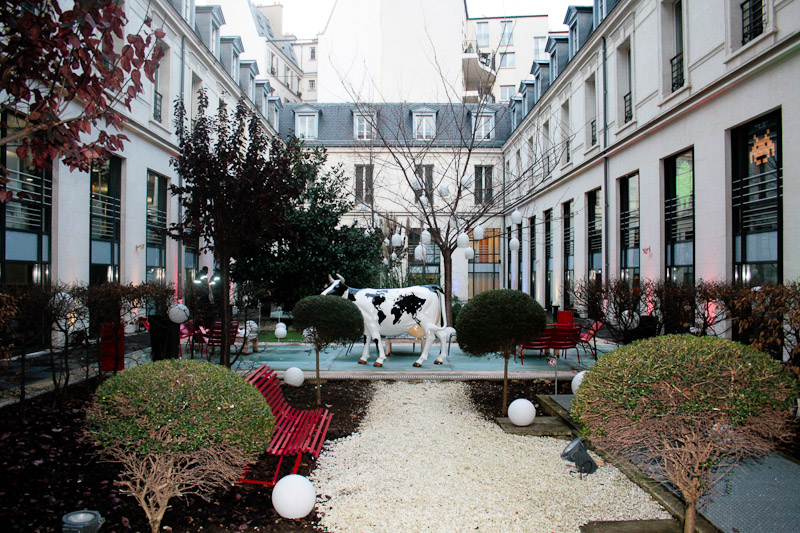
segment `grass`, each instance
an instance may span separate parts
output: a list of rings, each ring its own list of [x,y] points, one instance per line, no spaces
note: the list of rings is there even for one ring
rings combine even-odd
[[[283,339],[278,340],[275,336],[274,331],[259,331],[258,338],[259,342],[303,342],[302,333],[295,331],[288,331],[287,336]]]

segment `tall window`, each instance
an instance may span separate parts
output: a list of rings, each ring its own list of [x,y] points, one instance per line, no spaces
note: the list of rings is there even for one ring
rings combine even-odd
[[[530,295],[536,300],[536,259],[537,255],[536,250],[536,217],[534,216],[529,219],[529,226],[530,244],[529,249],[531,278],[530,279]]]
[[[146,281],[155,281],[165,283],[166,254],[167,188],[167,178],[148,170],[147,181],[146,243]]]
[[[296,115],[296,121],[295,130],[298,138],[309,139],[313,140],[318,138],[318,115],[315,113],[309,113],[307,114],[300,114]]]
[[[495,124],[494,118],[494,114],[486,113],[488,114],[479,114],[474,117],[475,127],[475,140],[491,140],[493,136]]]
[[[433,165],[418,165],[415,170],[416,185],[414,189],[415,193],[415,200],[419,201],[423,194],[429,203],[429,205],[433,205]]]
[[[374,117],[367,114],[354,114],[354,138],[358,140],[369,140],[373,139],[373,123]]]
[[[507,225],[506,232],[506,250],[507,254],[506,267],[506,288],[512,289],[512,271],[512,252],[509,244],[511,240],[512,236],[512,227]]]
[[[52,193],[52,176],[50,168],[40,169],[32,166],[31,157],[21,160],[16,153],[20,141],[11,142],[0,148],[0,157],[7,170],[8,183],[0,186],[4,191],[13,193],[14,197],[11,201],[0,203],[2,246],[0,281],[7,285],[22,285],[46,283],[50,281],[50,248]],[[11,113],[4,113],[3,136],[9,135],[22,128],[23,121]]]
[[[506,86],[500,86],[500,102],[509,102],[516,91],[516,87],[512,85]]]
[[[413,253],[409,254],[409,276],[413,279],[413,283],[420,284],[440,284],[440,268],[441,256],[439,248],[431,241],[428,245],[423,245],[426,253],[423,261],[418,261],[415,257]],[[414,229],[408,233],[408,240],[409,250],[414,250],[421,242],[420,237],[421,229]]]
[[[517,274],[516,278],[517,280],[517,290],[523,290],[523,250],[522,246],[523,240],[523,233],[522,224],[519,224],[517,230],[517,234],[516,236],[520,245],[517,251]]]
[[[743,45],[760,35],[764,32],[765,13],[764,12],[764,0],[745,0],[741,5],[742,29],[742,43]]]
[[[548,56],[545,50],[546,46],[546,37],[534,37],[533,41],[534,43],[534,60],[547,60]]]
[[[316,90],[316,80],[314,79],[309,79],[308,82],[308,91],[312,92]]]
[[[484,239],[471,242],[476,255],[470,265],[469,288],[469,297],[471,298],[482,292],[499,288],[500,284],[500,244],[501,236],[499,228],[489,228],[485,230]]]
[[[597,189],[587,193],[587,207],[588,211],[587,215],[588,275],[589,279],[596,282],[602,282],[602,200],[601,189]]]
[[[415,113],[413,117],[414,123],[414,133],[415,139],[422,140],[434,139],[436,131],[435,126],[435,115],[431,113]]]
[[[630,41],[626,41],[623,45],[618,48],[616,57],[617,61],[617,81],[618,93],[619,125],[630,122],[633,118],[632,89],[632,58],[630,46]]]
[[[105,160],[95,160],[92,164],[90,174],[91,188],[90,243],[90,283],[119,282],[120,246],[120,205],[121,158],[115,157]]]
[[[666,278],[678,283],[694,283],[694,235],[695,231],[694,214],[694,206],[693,151],[689,150],[665,160],[665,205],[664,209],[665,225],[665,252]]]
[[[584,104],[586,123],[586,141],[587,146],[593,146],[597,144],[598,136],[597,125],[596,102],[596,84],[594,74],[586,81],[584,95],[585,104]]]
[[[734,274],[737,281],[747,284],[756,285],[781,282],[783,278],[782,235],[783,228],[782,211],[782,155],[780,110],[732,130],[733,177],[732,192],[732,204],[734,232]]]
[[[574,281],[574,227],[573,202],[569,201],[562,204],[563,216],[563,259],[564,263],[563,280],[563,301],[564,309],[573,309],[571,293]]]
[[[309,59],[311,60],[315,60],[316,58],[316,47],[310,47],[309,52]]]
[[[499,68],[515,68],[515,52],[506,52],[504,53],[500,53],[500,63]]]
[[[640,229],[639,196],[639,175],[637,173],[620,179],[620,279],[633,283],[639,283]]]
[[[500,46],[509,46],[513,45],[513,21],[501,21],[501,37]]]
[[[367,165],[355,165],[355,197],[358,202],[362,202],[371,206],[373,202],[373,167],[372,163]]]
[[[480,22],[476,24],[477,44],[478,47],[489,47],[489,27],[488,22]]]
[[[671,83],[671,89],[673,92],[684,86],[684,69],[683,46],[683,29],[682,0],[677,0],[673,6],[674,44],[673,46],[675,54],[670,61]]]
[[[553,255],[552,214],[552,210],[548,210],[544,212],[545,253],[546,278],[545,281],[544,307],[549,310],[551,308],[553,292]]]
[[[477,204],[487,204],[491,202],[493,193],[492,186],[493,186],[492,181],[493,166],[487,166],[477,165],[475,168],[475,200]]]

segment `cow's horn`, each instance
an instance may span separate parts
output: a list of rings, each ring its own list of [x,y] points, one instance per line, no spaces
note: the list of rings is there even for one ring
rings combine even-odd
[[[328,278],[330,283],[333,284],[334,282],[334,281],[333,277],[329,274],[328,273]]]
[[[345,282],[345,281],[344,277],[340,274],[337,274],[338,279],[343,283]]]

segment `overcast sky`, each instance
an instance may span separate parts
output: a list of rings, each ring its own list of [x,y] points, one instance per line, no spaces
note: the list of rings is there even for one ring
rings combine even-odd
[[[523,15],[542,14],[547,13],[550,17],[550,28],[554,30],[567,29],[562,24],[568,5],[590,5],[592,0],[467,0],[468,9],[470,17]],[[299,38],[311,38],[323,30],[336,0],[280,0],[284,7],[284,32],[293,33]],[[269,0],[260,1],[255,3],[270,4]]]

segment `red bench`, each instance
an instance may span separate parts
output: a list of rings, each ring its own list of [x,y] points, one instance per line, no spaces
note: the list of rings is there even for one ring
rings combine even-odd
[[[259,390],[270,407],[275,418],[275,426],[272,439],[266,451],[280,458],[272,481],[265,481],[246,479],[250,466],[245,470],[238,483],[247,483],[271,486],[277,483],[282,461],[285,456],[296,456],[292,475],[297,473],[303,453],[309,453],[318,458],[333,415],[327,409],[297,410],[288,405],[283,395],[277,374],[267,365],[263,365],[248,375],[245,379]]]

